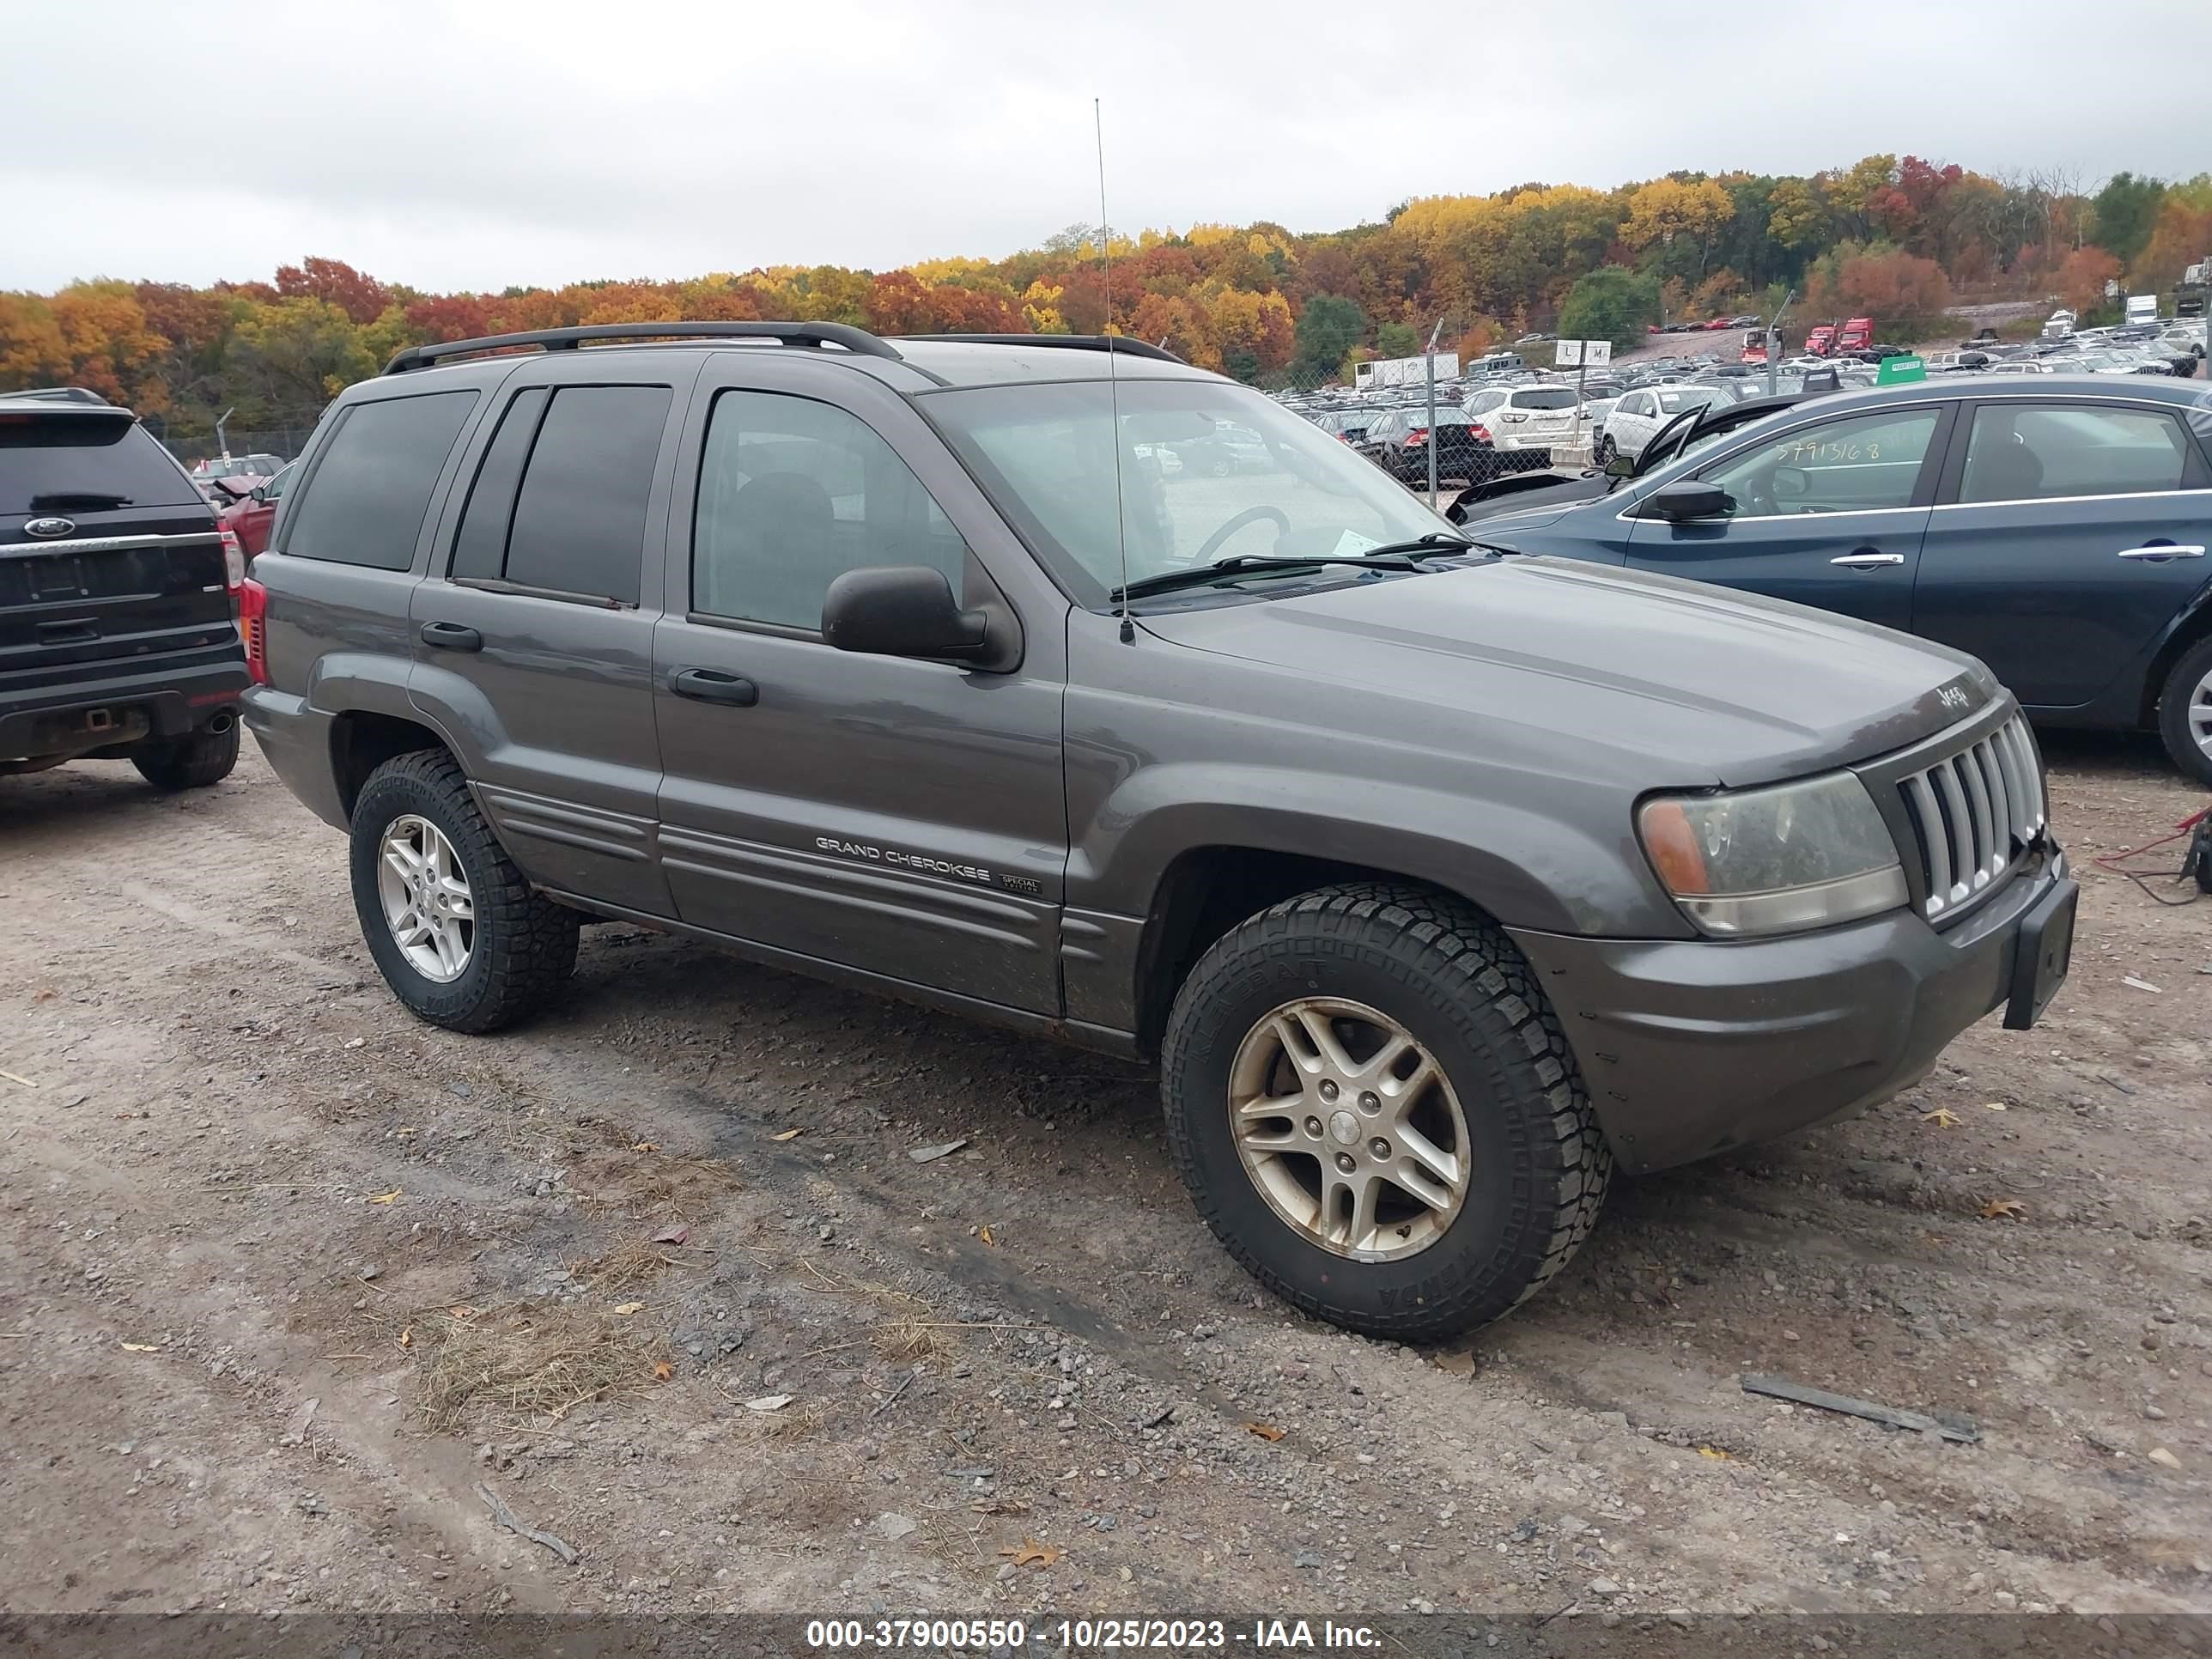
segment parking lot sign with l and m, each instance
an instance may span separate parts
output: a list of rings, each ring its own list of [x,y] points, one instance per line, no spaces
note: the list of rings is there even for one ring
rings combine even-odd
[[[1575,443],[1580,444],[1585,436],[1583,426],[1583,389],[1589,368],[1609,366],[1613,343],[1608,340],[1560,340],[1555,343],[1555,368],[1575,366],[1578,370],[1576,386],[1577,400],[1573,431]]]
[[[1561,340],[1555,342],[1555,368],[1578,367],[1584,368],[1609,366],[1613,343],[1608,340]]]

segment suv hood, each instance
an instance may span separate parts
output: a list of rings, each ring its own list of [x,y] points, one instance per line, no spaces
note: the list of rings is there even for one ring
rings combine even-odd
[[[1391,717],[1384,698],[1465,715],[1517,750],[1613,757],[1609,769],[1641,787],[1751,785],[1864,761],[1955,725],[2004,693],[1986,668],[1966,653],[1818,610],[1687,580],[1565,559],[1514,557],[1423,575],[1378,579],[1316,592],[1144,617],[1146,629],[1176,644],[1259,663],[1346,688],[1347,725]]]

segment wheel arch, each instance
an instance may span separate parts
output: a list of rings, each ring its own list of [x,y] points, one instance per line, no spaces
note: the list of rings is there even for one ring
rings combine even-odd
[[[2155,728],[2164,685],[2181,657],[2212,635],[2212,583],[2208,583],[2170,626],[2167,634],[2152,657],[2145,675],[2137,722],[2143,728]]]
[[[349,824],[362,787],[378,767],[402,754],[432,749],[451,751],[450,746],[438,732],[422,721],[368,709],[350,709],[333,715],[329,732],[331,765],[340,805]]]

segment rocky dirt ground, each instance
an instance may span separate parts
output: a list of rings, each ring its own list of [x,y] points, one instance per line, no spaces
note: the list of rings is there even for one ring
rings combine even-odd
[[[382,990],[356,934],[338,836],[307,818],[253,755],[218,789],[163,799],[121,766],[80,765],[0,784],[0,1607],[46,1609],[1127,1612],[1776,1609],[2212,1608],[2212,902],[2169,909],[2086,860],[2154,836],[2205,800],[2142,745],[2054,741],[2056,817],[2086,888],[2074,977],[2033,1035],[1972,1030],[1923,1087],[1862,1120],[1727,1161],[1620,1185],[1589,1247],[1542,1296],[1470,1345],[1418,1352],[1306,1324],[1256,1291],[1195,1222],[1167,1166],[1149,1079],[1106,1061],[763,970],[631,928],[591,928],[566,1005],[526,1030],[474,1040],[416,1024]],[[1971,1413],[1984,1437],[1969,1446],[1745,1395],[1739,1375],[1767,1372],[1901,1407]],[[479,1486],[575,1558],[494,1525]]]

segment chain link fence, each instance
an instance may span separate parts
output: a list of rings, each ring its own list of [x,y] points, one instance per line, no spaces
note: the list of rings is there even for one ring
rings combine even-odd
[[[221,457],[271,456],[286,464],[297,459],[307,442],[323,411],[318,407],[265,411],[264,425],[250,426],[236,422],[227,422],[218,434],[206,412],[143,414],[141,423],[187,467]]]
[[[284,463],[298,458],[313,428],[313,423],[264,428],[226,428],[227,445],[212,435],[184,437],[163,435],[158,416],[144,422],[186,466],[220,457],[226,453],[234,457],[262,454],[273,455]]]
[[[1462,491],[1517,473],[1589,466],[1601,441],[1603,401],[1579,397],[1573,380],[1524,372],[1510,378],[1442,373],[1435,384],[1432,411],[1425,365],[1417,361],[1370,378],[1377,382],[1364,388],[1346,384],[1340,377],[1292,368],[1261,378],[1259,386],[1289,410],[1350,447],[1417,493],[1427,493],[1433,455],[1438,505],[1447,504]],[[1456,369],[1456,359],[1439,358],[1439,368]]]

